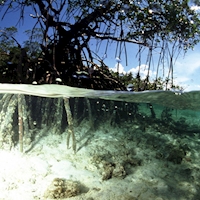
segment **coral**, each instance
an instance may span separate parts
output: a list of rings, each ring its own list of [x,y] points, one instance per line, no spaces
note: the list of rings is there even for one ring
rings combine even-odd
[[[112,163],[105,161],[104,160],[102,164],[103,164],[102,176],[102,180],[106,180],[110,179],[114,177],[120,178],[124,178],[126,175],[126,173],[124,167],[119,163],[115,164],[117,163]]]
[[[91,158],[91,162],[96,166],[96,168],[100,170],[100,174],[102,175],[102,180],[107,180],[113,178],[119,178],[124,179],[127,174],[127,170],[130,168],[137,166],[141,166],[142,164],[142,160],[138,158],[129,158],[129,157],[124,159],[124,156],[120,157],[121,159],[122,160],[115,158],[117,159],[110,159],[106,157],[108,156],[102,155],[95,155]],[[133,154],[136,154],[134,149]],[[131,150],[133,150],[132,148]]]
[[[121,164],[116,164],[116,165],[113,171],[112,175],[113,177],[117,177],[124,178],[126,176],[126,172],[124,168]]]
[[[80,192],[78,183],[70,180],[67,180],[59,178],[55,178],[47,189],[44,195],[45,198],[57,199],[62,198],[67,198],[75,196],[79,194],[79,192]]]
[[[108,162],[104,161],[103,164],[102,181],[103,180],[107,180],[111,178],[112,178],[112,174],[115,166],[114,165],[113,163]]]

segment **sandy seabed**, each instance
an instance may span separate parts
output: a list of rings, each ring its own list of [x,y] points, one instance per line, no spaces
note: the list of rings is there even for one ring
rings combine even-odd
[[[66,139],[67,131],[60,135],[55,135],[51,129],[49,131],[45,126],[37,135],[35,142],[31,146],[25,147],[25,151],[22,155],[18,150],[18,146],[10,151],[0,150],[0,200],[28,200],[51,199],[47,193],[49,187],[54,179],[57,178],[74,181],[78,184],[79,190],[77,195],[63,199],[86,200],[195,200],[200,199],[200,159],[199,155],[200,149],[200,140],[197,134],[191,137],[183,136],[180,137],[166,133],[157,132],[150,127],[143,131],[136,125],[132,124],[128,124],[121,127],[115,126],[115,128],[108,125],[104,124],[96,130],[91,130],[88,121],[83,121],[75,130],[77,142],[77,154],[73,153],[72,149],[67,149],[66,144]],[[187,153],[180,164],[169,161],[170,149],[172,145],[184,145],[185,143],[188,148]],[[109,177],[108,168],[113,170]]]

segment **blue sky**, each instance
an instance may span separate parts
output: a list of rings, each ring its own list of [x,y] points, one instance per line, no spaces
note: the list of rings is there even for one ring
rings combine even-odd
[[[174,71],[174,78],[175,76],[174,82],[179,85],[183,87],[185,91],[200,90],[200,43],[193,50],[189,50],[185,56],[183,54],[179,56],[175,64]],[[125,56],[121,56],[121,62],[117,64],[115,52],[116,43],[111,43],[113,44],[109,45],[106,57],[104,61],[111,69],[116,70],[117,65],[119,65],[120,72],[132,72],[134,77],[138,71],[138,60],[136,57],[138,46],[130,44],[127,45],[128,59],[128,64],[126,67],[126,61]],[[29,30],[34,26],[36,20],[28,16],[32,13],[32,9],[26,9],[25,13],[25,17],[23,22],[18,23],[19,17],[20,17],[19,12],[9,13],[5,16],[4,20],[0,21],[0,28],[15,26],[18,30],[18,34],[15,36],[19,43],[24,43],[22,42],[28,38],[24,33],[24,31]],[[106,43],[104,41],[101,45],[102,51],[99,51],[98,56],[103,57],[105,53],[104,51]],[[146,69],[145,63],[143,60],[141,67],[141,75],[145,75],[147,70]],[[91,40],[90,45],[95,48],[97,43]],[[152,78],[155,74],[155,71],[152,68],[151,74]],[[3,12],[0,12],[0,18],[1,18]],[[145,61],[146,54],[144,54],[143,57]],[[156,52],[155,55],[156,57]]]

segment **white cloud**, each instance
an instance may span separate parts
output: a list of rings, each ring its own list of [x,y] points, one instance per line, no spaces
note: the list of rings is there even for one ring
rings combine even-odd
[[[187,85],[185,88],[183,85],[184,91],[189,91],[200,90],[200,85]]]
[[[200,6],[194,5],[190,7],[190,9],[196,11],[200,10]]]
[[[190,78],[182,76],[176,76],[178,77],[174,77],[174,84],[176,85],[180,85],[181,84],[182,85],[191,80],[190,79]]]
[[[126,71],[124,69],[123,65],[120,63],[116,63],[114,68],[110,68],[112,71],[122,73],[126,73]]]
[[[186,76],[193,74],[198,69],[200,69],[200,61],[199,56],[200,58],[200,53],[191,53],[185,56],[187,57],[184,58],[179,58],[177,62],[175,64],[174,72],[180,74],[182,74]]]
[[[199,75],[200,73],[200,61],[199,56],[200,58],[200,53],[194,52],[190,53],[188,53],[185,58],[181,58],[181,56],[175,64],[174,69],[174,83],[177,85],[183,86],[184,89],[188,91],[191,90],[195,90],[200,89],[199,87],[200,83]]]
[[[148,66],[144,64],[140,65],[142,66],[137,66],[136,68],[132,68],[127,72],[130,73],[130,71],[133,75],[134,78],[137,74],[139,70],[139,72],[141,77],[141,79],[145,79],[148,73]],[[156,72],[153,72],[151,69],[149,72],[149,75],[151,79],[155,78]]]

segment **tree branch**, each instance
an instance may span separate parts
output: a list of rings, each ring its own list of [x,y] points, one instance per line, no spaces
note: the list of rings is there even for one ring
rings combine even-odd
[[[102,40],[106,40],[110,39],[114,41],[127,42],[131,43],[138,44],[148,47],[150,47],[148,43],[143,42],[135,40],[129,39],[120,38],[119,36],[119,38],[110,36],[109,35],[105,36],[100,35],[98,34],[94,34],[96,35],[92,35],[95,37]]]

